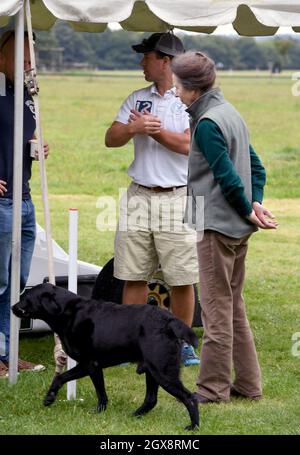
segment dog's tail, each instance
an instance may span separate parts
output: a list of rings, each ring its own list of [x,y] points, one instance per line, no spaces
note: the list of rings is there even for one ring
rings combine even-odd
[[[198,345],[198,339],[196,335],[192,329],[187,325],[183,322],[176,318],[175,318],[170,321],[169,326],[172,331],[175,335],[177,337],[185,341],[195,347],[199,346]]]

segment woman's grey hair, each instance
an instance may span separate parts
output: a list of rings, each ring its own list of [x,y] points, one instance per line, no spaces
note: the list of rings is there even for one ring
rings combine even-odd
[[[189,51],[174,57],[171,63],[171,67],[173,72],[183,87],[189,90],[197,90],[204,92],[211,89],[215,83],[216,75],[216,70],[214,61],[204,53],[196,51]]]

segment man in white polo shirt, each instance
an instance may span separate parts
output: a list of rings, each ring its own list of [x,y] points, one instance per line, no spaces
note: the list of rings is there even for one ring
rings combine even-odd
[[[115,120],[106,133],[105,142],[107,147],[121,147],[133,139],[134,145],[134,159],[127,172],[133,181],[128,189],[126,203],[122,208],[115,243],[114,273],[115,277],[126,281],[123,293],[123,304],[139,304],[147,302],[147,283],[160,265],[166,281],[172,288],[171,295],[172,312],[191,327],[195,304],[193,284],[199,281],[196,246],[196,233],[183,223],[184,210],[186,205],[188,157],[190,141],[189,121],[185,106],[176,95],[172,80],[171,58],[184,51],[182,41],[171,33],[154,33],[140,44],[132,46],[133,50],[144,55],[140,62],[146,80],[152,84],[129,95],[122,105]],[[195,354],[191,345],[182,345],[182,361],[186,366],[200,363],[199,359]]]

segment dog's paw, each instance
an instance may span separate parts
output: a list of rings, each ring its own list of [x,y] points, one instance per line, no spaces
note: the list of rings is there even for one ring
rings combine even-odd
[[[44,406],[48,406],[52,404],[55,400],[56,396],[55,392],[49,392],[45,397],[43,402]]]
[[[145,401],[133,414],[133,416],[138,417],[139,417],[147,413],[152,410],[155,406],[157,402],[156,398],[155,400],[151,401]]]
[[[187,425],[184,429],[187,431],[192,431],[197,429],[198,427],[198,425]]]
[[[147,407],[144,405],[141,406],[132,413],[133,416],[136,417],[140,417],[147,413],[148,411]]]
[[[197,429],[198,427],[199,429],[199,425],[197,424],[192,424],[185,427],[186,432],[187,431],[192,431]]]
[[[97,408],[98,413],[100,413],[106,410],[107,406],[107,402],[99,402]]]

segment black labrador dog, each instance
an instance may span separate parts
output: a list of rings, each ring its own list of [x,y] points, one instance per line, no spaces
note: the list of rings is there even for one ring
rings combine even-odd
[[[138,362],[137,374],[146,373],[146,394],[143,404],[135,411],[134,416],[140,416],[151,410],[157,404],[157,394],[159,385],[185,405],[190,415],[191,423],[186,429],[191,430],[199,425],[199,415],[197,401],[191,392],[184,387],[179,377],[182,339],[196,347],[198,342],[196,335],[189,327],[167,311],[148,305],[123,305],[84,298],[60,287],[45,283],[31,288],[12,309],[14,314],[19,317],[44,320],[60,338],[66,353],[78,363],[74,368],[55,376],[44,400],[45,407],[53,403],[59,390],[66,382],[84,377],[89,375],[94,385],[98,399],[98,412],[105,410],[108,400],[105,389],[102,369],[125,362]]]

